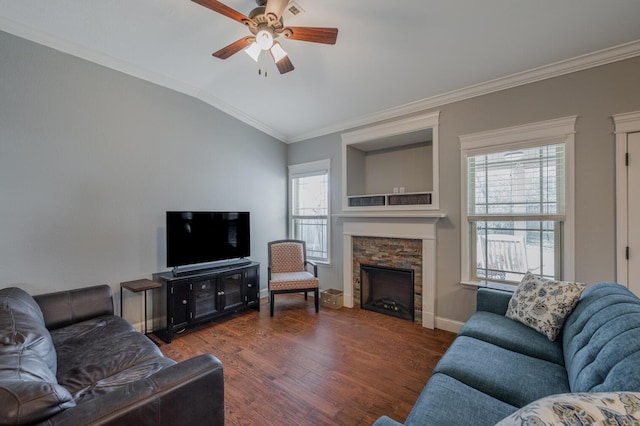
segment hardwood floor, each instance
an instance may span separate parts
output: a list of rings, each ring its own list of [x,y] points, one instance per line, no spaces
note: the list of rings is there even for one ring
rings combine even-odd
[[[260,312],[252,310],[184,332],[169,344],[162,342],[159,349],[167,356],[180,362],[202,353],[211,353],[222,361],[225,377],[225,416],[227,425],[370,425],[383,413],[399,421],[404,421],[437,362],[456,336],[446,331],[425,329],[418,324],[365,310],[343,308],[336,310],[320,307],[320,314],[315,314],[312,296],[306,303],[302,294],[276,295],[274,318],[269,317],[268,302],[263,298]]]

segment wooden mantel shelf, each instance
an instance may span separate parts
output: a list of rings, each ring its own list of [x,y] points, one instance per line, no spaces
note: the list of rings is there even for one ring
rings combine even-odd
[[[344,212],[337,214],[333,214],[332,217],[341,218],[396,218],[398,219],[407,218],[442,219],[448,217],[445,213],[422,211],[370,211],[368,212]]]

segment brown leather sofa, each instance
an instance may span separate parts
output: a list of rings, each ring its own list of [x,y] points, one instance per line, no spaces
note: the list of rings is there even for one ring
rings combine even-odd
[[[222,363],[212,355],[201,355],[180,363],[164,357],[156,345],[124,319],[114,315],[112,293],[109,286],[104,285],[32,297],[21,289],[13,287],[0,290],[0,424],[89,425],[224,425],[224,388]]]

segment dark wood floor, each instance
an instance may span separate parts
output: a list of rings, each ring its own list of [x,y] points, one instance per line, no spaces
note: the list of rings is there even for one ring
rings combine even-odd
[[[343,308],[336,310],[322,308],[315,315],[312,296],[306,303],[302,294],[276,295],[275,316],[270,319],[268,305],[263,299],[261,312],[251,310],[183,333],[170,344],[161,343],[160,348],[166,356],[181,361],[202,353],[210,353],[222,360],[225,377],[225,413],[227,425],[369,425],[383,413],[401,422],[405,419],[437,362],[456,336],[446,331],[425,329],[418,324],[365,310]]]

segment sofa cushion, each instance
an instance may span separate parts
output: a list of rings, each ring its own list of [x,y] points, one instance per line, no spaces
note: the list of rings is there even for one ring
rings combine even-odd
[[[561,424],[566,425],[590,425],[597,424],[636,425],[640,424],[640,393],[613,392],[611,393],[579,393],[554,395],[540,399],[526,406],[499,422],[496,426],[547,425]]]
[[[563,334],[563,345],[568,377],[573,392],[592,392],[625,391],[640,392],[640,377],[637,373],[637,365],[640,365],[640,299],[623,286],[612,283],[601,283],[588,288],[583,294],[573,313],[567,320]]]
[[[554,363],[525,355],[467,336],[458,336],[436,366],[434,372],[448,375],[467,385],[515,407],[521,407],[544,396],[552,394],[570,392],[566,371],[564,367]],[[514,385],[526,382],[526,386]]]
[[[585,284],[550,280],[534,276],[531,272],[527,272],[518,286],[510,301],[506,316],[514,320],[519,321],[547,336],[549,340],[554,341],[560,332],[565,321],[578,301],[581,294],[585,288]]]
[[[19,349],[27,349],[35,351],[46,363],[55,376],[57,370],[57,357],[51,336],[45,325],[43,315],[38,305],[32,297],[22,289],[12,287],[0,290],[0,346],[0,351],[6,350],[13,351]]]
[[[517,408],[477,390],[453,378],[443,374],[434,374],[421,393],[416,403],[405,421],[405,425],[460,425],[469,424],[469,413],[474,413],[473,424],[493,424],[518,409]]]
[[[480,311],[472,315],[457,335],[473,337],[506,349],[554,363],[560,365],[564,365],[564,358],[562,354],[562,345],[560,341],[551,341],[533,329],[521,323],[501,315]]]
[[[130,323],[120,317],[108,315],[77,323],[73,325],[53,330],[52,335],[58,349],[59,364],[58,381],[70,391],[78,404],[97,395],[106,393],[116,388],[148,376],[170,365],[176,364],[173,360],[164,357],[156,345],[144,335],[136,331]]]

